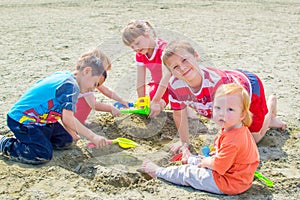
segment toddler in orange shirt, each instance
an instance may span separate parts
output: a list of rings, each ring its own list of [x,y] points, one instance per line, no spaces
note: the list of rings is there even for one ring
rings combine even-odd
[[[247,127],[251,125],[252,120],[251,113],[249,110],[250,100],[248,92],[241,86],[235,83],[221,85],[216,92],[213,104],[213,119],[221,128],[220,132],[215,139],[216,154],[211,157],[206,157],[200,156],[197,162],[190,163],[179,166],[173,166],[165,168],[158,166],[149,160],[145,160],[142,165],[141,170],[153,177],[161,178],[178,185],[190,186],[196,189],[217,194],[235,195],[244,192],[250,188],[254,177],[254,173],[259,163],[259,155],[257,147],[252,135]]]

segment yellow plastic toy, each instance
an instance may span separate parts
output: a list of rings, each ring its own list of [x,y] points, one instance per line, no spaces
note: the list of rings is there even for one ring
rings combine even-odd
[[[122,108],[126,107],[118,102],[113,105],[118,108],[119,108],[121,113],[128,113],[139,114],[148,115],[150,112],[150,100],[149,96],[144,96],[146,97],[141,97],[134,103],[129,103],[128,106],[133,108],[128,109],[124,109]]]

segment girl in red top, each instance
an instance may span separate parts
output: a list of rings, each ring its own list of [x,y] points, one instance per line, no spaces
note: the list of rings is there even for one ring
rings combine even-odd
[[[179,185],[190,186],[196,189],[218,194],[225,194],[232,195],[244,192],[250,188],[254,177],[254,173],[259,163],[259,153],[255,142],[248,128],[252,122],[251,113],[249,110],[250,104],[250,98],[247,91],[241,86],[235,83],[225,84],[219,87],[216,92],[213,105],[213,120],[222,128],[215,141],[216,153],[213,157],[206,157],[200,156],[197,161],[190,164],[179,166],[173,166],[165,168],[160,167],[148,160],[145,160],[142,165],[142,170],[153,177],[158,177]]]
[[[165,47],[167,42],[157,37],[155,31],[153,27],[148,21],[139,20],[135,20],[128,23],[126,27],[122,31],[122,39],[124,44],[132,48],[136,53],[135,58],[137,66],[137,91],[138,97],[142,97],[146,96],[146,68],[150,71],[151,75],[151,80],[148,84],[149,88],[149,95],[152,102],[155,95],[160,97],[156,105],[160,110],[164,108],[169,102],[168,95],[168,91],[166,87],[168,81],[171,76],[171,73],[166,71],[167,74],[164,74],[165,79],[164,84],[161,85],[160,83],[163,77],[162,60],[161,61],[162,52]],[[159,92],[159,94],[155,94]]]

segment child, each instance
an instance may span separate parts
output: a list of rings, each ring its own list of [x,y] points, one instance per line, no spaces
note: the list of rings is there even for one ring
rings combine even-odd
[[[88,124],[87,119],[92,109],[99,111],[109,112],[114,116],[118,116],[120,115],[120,111],[116,108],[113,106],[109,105],[96,101],[96,98],[93,92],[87,92],[89,93],[80,94],[76,106],[76,111],[74,116],[83,124]],[[106,71],[100,79],[97,87],[98,91],[99,91],[109,98],[113,99],[128,107],[128,101],[126,101],[115,93],[105,86],[103,84],[107,76],[106,72],[110,70],[111,70],[111,62],[110,60],[103,52],[96,48],[96,49],[87,52],[81,55],[81,59],[82,58],[93,55],[101,59],[104,68]]]
[[[163,83],[159,84],[163,76],[161,56],[162,56],[162,52],[165,47],[167,42],[157,37],[154,29],[151,24],[147,21],[140,20],[136,20],[128,23],[126,27],[122,31],[122,39],[125,45],[129,46],[136,52],[137,74],[137,91],[138,97],[144,97],[146,94],[146,89],[145,85],[146,77],[146,67],[151,73],[151,80],[148,84],[150,87],[149,92],[150,100],[152,101],[156,94],[155,102],[151,102],[151,108],[152,107],[158,107],[159,110],[163,109],[169,102],[168,96],[168,92],[165,86],[166,86],[168,81],[171,76],[170,72],[166,71],[167,74],[164,74]]]
[[[77,133],[85,137],[95,144],[97,148],[102,147],[107,145],[107,139],[96,134],[84,126],[74,117],[75,107],[79,93],[84,93],[92,91],[98,86],[99,80],[105,72],[104,68],[100,59],[94,56],[87,56],[80,59],[77,63],[77,67],[78,71],[75,75],[69,72],[57,72],[39,81],[25,92],[17,102],[12,106],[7,115],[7,125],[14,134],[14,138],[3,136],[0,137],[0,151],[5,156],[12,160],[29,164],[41,164],[51,160],[52,156],[53,148],[58,149],[64,149],[70,147],[73,141],[80,139]],[[58,121],[61,120],[62,124]]]
[[[171,151],[175,154],[184,143],[189,143],[188,132],[189,134],[186,107],[189,106],[201,115],[206,117],[211,118],[213,96],[217,88],[223,84],[236,82],[244,87],[249,93],[251,99],[250,110],[253,114],[253,122],[249,128],[256,142],[259,142],[264,136],[269,127],[285,129],[285,123],[276,118],[276,96],[270,96],[268,103],[266,103],[263,86],[261,80],[253,73],[243,70],[222,70],[209,67],[205,67],[199,66],[198,62],[199,58],[197,53],[189,43],[182,41],[173,41],[165,48],[162,59],[165,65],[173,75],[169,82],[170,105],[174,111],[173,115],[175,123],[179,132],[180,140],[179,142],[171,145]]]
[[[158,177],[179,185],[190,186],[196,189],[213,193],[233,195],[242,193],[250,188],[254,177],[254,173],[259,163],[259,153],[255,142],[248,128],[252,121],[251,114],[249,110],[250,104],[250,99],[247,91],[241,86],[234,83],[221,85],[216,92],[213,107],[213,119],[221,128],[221,132],[217,137],[215,141],[216,153],[213,157],[200,157],[197,162],[190,164],[178,166],[173,166],[165,168],[160,167],[148,160],[144,161],[141,169],[153,177]]]

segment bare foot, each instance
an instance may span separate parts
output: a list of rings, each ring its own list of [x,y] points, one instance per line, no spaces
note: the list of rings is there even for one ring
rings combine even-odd
[[[156,172],[159,167],[159,166],[154,163],[148,159],[145,159],[142,164],[141,168],[141,172],[142,171],[148,174],[153,178],[156,178]]]
[[[272,128],[277,128],[282,130],[283,132],[286,128],[286,123],[282,122],[282,121],[275,117],[271,119],[269,127]]]
[[[178,152],[182,146],[182,145],[181,141],[179,141],[170,145],[170,151],[174,154],[178,153]]]

